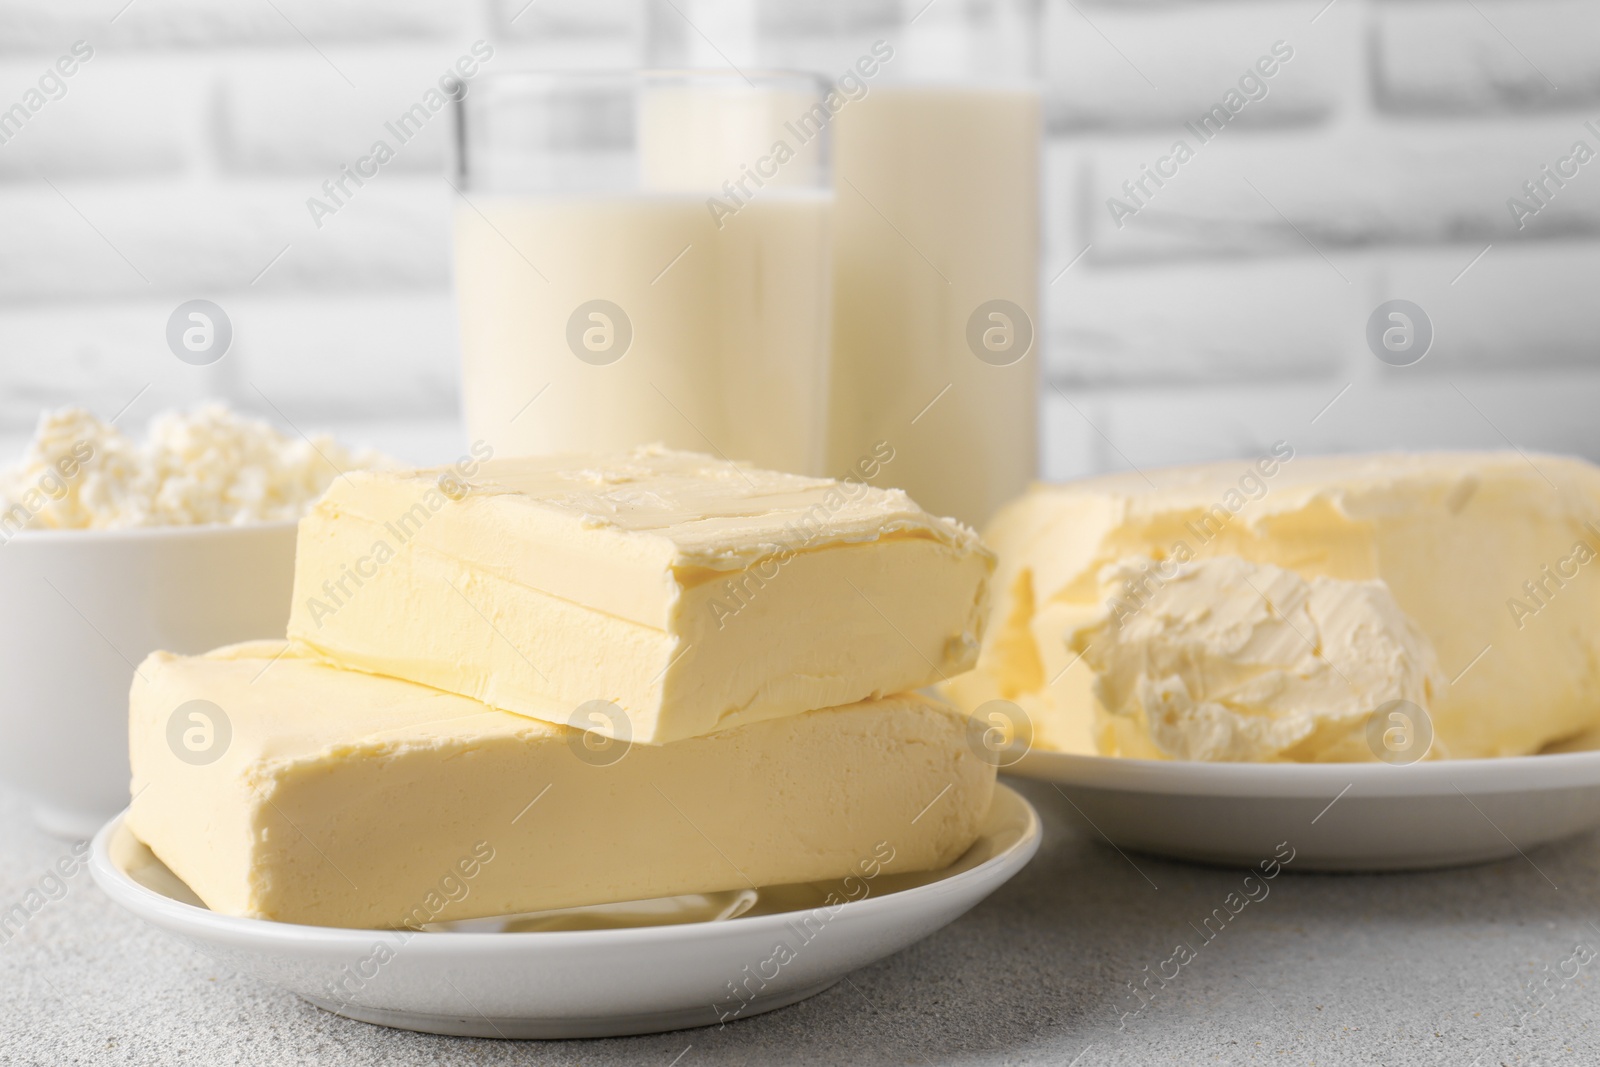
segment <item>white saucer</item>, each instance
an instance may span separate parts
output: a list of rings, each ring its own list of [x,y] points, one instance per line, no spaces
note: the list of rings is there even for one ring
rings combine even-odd
[[[1585,751],[1518,757],[1421,762],[1405,766],[1385,764],[1258,764],[1139,760],[1031,750],[1005,769],[1007,773],[1053,783],[1090,830],[1121,849],[1210,863],[1252,865],[1271,859],[1281,842],[1295,850],[1291,869],[1348,870],[1397,870],[1445,867],[1501,859],[1600,826],[1600,751]]]
[[[953,921],[1018,872],[1035,855],[1042,835],[1037,814],[1015,791],[999,786],[981,836],[958,862],[942,871],[916,875],[881,874],[836,907],[821,906],[838,885],[791,886],[504,919],[486,933],[484,920],[420,932],[343,929],[293,925],[214,914],[125,828],[120,814],[94,838],[90,872],[103,891],[129,911],[239,972],[286,989],[329,1011],[370,1023],[441,1034],[509,1038],[572,1038],[636,1034],[718,1024],[792,1004],[826,989],[847,974],[904,948]],[[789,959],[774,951],[779,943],[789,946]]]

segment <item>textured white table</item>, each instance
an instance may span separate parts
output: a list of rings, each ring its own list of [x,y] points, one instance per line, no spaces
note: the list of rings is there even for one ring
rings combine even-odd
[[[1600,959],[1563,967],[1579,944],[1600,952],[1600,836],[1586,837],[1503,863],[1449,872],[1368,877],[1286,873],[1271,884],[1270,896],[1245,907],[1207,944],[1193,930],[1239,886],[1241,873],[1121,855],[1070,821],[1071,809],[1049,786],[1018,783],[1042,813],[1047,841],[1031,868],[953,927],[799,1005],[718,1029],[593,1042],[519,1043],[433,1037],[349,1022],[226,971],[119,912],[82,872],[0,949],[0,1063],[646,1064],[661,1067],[759,1063],[1166,1064],[1506,1064],[1600,1062]],[[34,831],[16,797],[0,793],[0,911],[21,900],[68,845]],[[1140,1013],[1118,1020],[1137,1003],[1125,987],[1170,957],[1180,939],[1199,948],[1196,956]]]

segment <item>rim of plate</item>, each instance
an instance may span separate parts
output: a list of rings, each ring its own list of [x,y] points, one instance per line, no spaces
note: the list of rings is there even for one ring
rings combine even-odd
[[[1348,787],[1349,796],[1392,797],[1537,791],[1600,785],[1600,750],[1541,755],[1429,761],[1402,766],[1380,763],[1219,763],[1151,760],[1063,753],[1033,748],[1004,770],[1008,774],[1071,786],[1132,793],[1270,798],[1289,797],[1328,797]]]
[[[224,915],[172,899],[142,885],[119,869],[110,858],[109,841],[122,827],[125,810],[108,821],[94,836],[90,854],[90,876],[112,900],[146,921],[193,936],[202,933],[214,938],[279,949],[289,940],[301,949],[347,949],[366,946],[385,930],[314,926]],[[558,938],[565,947],[602,947],[625,943],[670,943],[726,937],[739,938],[768,926],[779,927],[804,909],[723,921],[609,929],[516,932],[432,931],[407,942],[407,954],[449,953],[468,949],[489,951],[520,950]],[[838,916],[864,917],[895,906],[895,900],[910,897],[925,900],[960,894],[976,882],[996,889],[1031,860],[1042,840],[1042,827],[1036,809],[1015,790],[996,782],[995,803],[1003,798],[1015,805],[1023,825],[1016,839],[991,857],[973,867],[937,881],[840,905]]]

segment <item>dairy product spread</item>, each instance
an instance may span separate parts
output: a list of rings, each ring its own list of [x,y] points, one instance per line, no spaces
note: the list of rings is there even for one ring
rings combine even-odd
[[[471,470],[356,472],[334,484],[301,524],[289,637],[332,664],[416,681],[553,723],[581,722],[603,734],[656,744],[930,684],[970,668],[981,639],[993,558],[970,529],[924,512],[900,490],[765,471],[704,456],[649,447],[605,455],[491,458]],[[623,714],[574,719],[577,709],[597,700],[614,704]]]
[[[206,404],[190,412],[167,412],[152,419],[145,442],[138,442],[85,409],[72,407],[44,413],[22,459],[0,473],[0,527],[8,535],[22,528],[98,529],[219,523],[235,524],[296,518],[342,472],[383,461],[374,451],[351,452],[323,434],[310,439],[283,434],[265,422],[241,417],[220,404]]]
[[[131,693],[132,804],[127,826],[216,912],[315,925],[384,927],[841,877],[870,857],[892,854],[891,871],[933,870],[956,860],[975,838],[990,801],[995,770],[967,746],[965,716],[921,696],[902,695],[772,720],[662,746],[635,745],[596,755],[594,738],[424,686],[335,668],[291,652],[280,642],[255,642],[190,658],[156,652],[142,663]]]
[[[1036,744],[1069,751],[1117,753],[1134,744],[1123,730],[1096,737],[1093,663],[1070,646],[1068,638],[1112,611],[1099,578],[1104,568],[1134,557],[1153,564],[1230,556],[1287,569],[1308,580],[1383,581],[1397,606],[1431,643],[1447,684],[1435,690],[1429,710],[1437,742],[1451,758],[1524,754],[1591,728],[1600,717],[1600,583],[1589,564],[1600,547],[1600,469],[1578,459],[1515,453],[1448,453],[1299,458],[1282,442],[1261,459],[1103,477],[1066,485],[1038,487],[1003,509],[985,533],[1001,560],[995,579],[996,609],[977,670],[954,681],[949,690],[966,707],[997,697],[1014,700],[1033,716]],[[1199,751],[1205,744],[1193,738],[1171,748]]]
[[[1138,557],[1108,566],[1099,575],[1102,603],[1110,605],[1101,620],[1067,634],[1067,645],[1095,673],[1091,688],[1096,704],[1099,748],[1132,756],[1206,760],[1333,760],[1372,759],[1364,728],[1373,711],[1399,699],[1427,713],[1435,693],[1446,687],[1430,641],[1400,609],[1382,580],[1356,581],[1319,576],[1308,579],[1274,565],[1223,555],[1161,569]]]

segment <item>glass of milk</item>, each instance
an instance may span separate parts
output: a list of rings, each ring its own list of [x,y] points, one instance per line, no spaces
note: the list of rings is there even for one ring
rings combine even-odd
[[[800,473],[822,473],[831,321],[831,123],[823,102],[829,86],[813,74],[747,71],[520,72],[483,76],[457,105],[456,276],[463,354],[463,391],[468,432],[504,455],[610,450],[655,442]]]
[[[834,86],[834,324],[827,471],[838,476],[858,469],[863,457],[891,455],[875,482],[903,487],[925,508],[978,525],[1026,487],[1037,467],[1037,386],[1040,369],[1038,13],[1036,0],[678,0],[653,0],[649,38],[652,62],[714,67],[760,63],[817,70]]]

